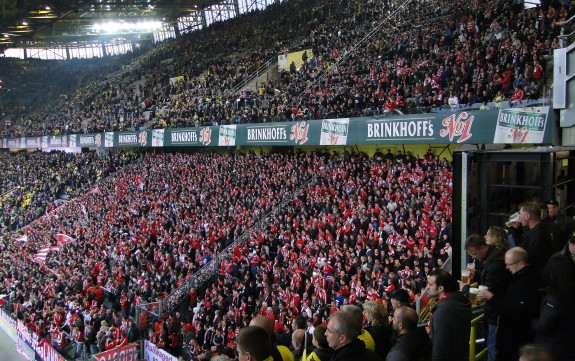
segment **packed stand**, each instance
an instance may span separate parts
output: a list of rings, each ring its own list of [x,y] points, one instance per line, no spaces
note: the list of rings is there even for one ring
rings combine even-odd
[[[559,23],[573,15],[570,7],[554,2],[541,8],[526,10],[518,2],[505,1],[491,2],[484,7],[474,3],[407,2],[403,3],[353,2],[316,2],[288,1],[173,40],[169,40],[138,56],[126,67],[110,73],[69,95],[69,99],[28,118],[34,124],[44,124],[34,131],[17,124],[4,130],[6,135],[96,132],[144,127],[161,128],[207,125],[393,114],[397,109],[430,111],[442,108],[457,109],[478,103],[516,106],[543,96],[547,55],[558,46]],[[292,69],[281,76],[258,85],[257,91],[228,93],[264,62],[282,52],[309,47],[313,48],[300,69]],[[294,18],[281,16],[289,11],[311,15],[308,29]],[[167,79],[180,76],[185,80],[170,84]],[[219,42],[211,41],[216,33]],[[374,36],[366,37],[374,29]],[[387,35],[380,36],[383,28]]]
[[[0,208],[0,227],[7,231],[16,231],[45,214],[53,210],[61,203],[82,194],[91,188],[100,180],[106,177],[133,160],[136,156],[123,153],[110,152],[106,155],[101,155],[94,152],[90,153],[69,153],[53,151],[49,153],[43,152],[34,152],[4,153],[0,161],[2,172],[0,176],[0,192],[3,196]]]
[[[116,331],[111,339],[104,331],[109,326],[125,331],[137,305],[165,297],[286,197],[292,199],[262,234],[252,234],[249,243],[233,249],[233,259],[221,263],[222,278],[199,296],[190,295],[190,305],[180,315],[186,326],[167,320],[155,328],[158,345],[176,354],[185,346],[186,351],[209,349],[211,339],[204,337],[207,343],[197,346],[198,337],[188,338],[201,329],[223,329],[228,344],[232,332],[268,307],[277,312],[282,328],[287,327],[302,308],[317,321],[324,322],[335,305],[383,298],[394,289],[404,288],[411,302],[425,286],[425,273],[441,266],[450,253],[449,221],[451,214],[450,164],[429,154],[423,158],[406,155],[377,154],[372,158],[359,154],[298,153],[291,155],[196,155],[173,154],[150,156],[102,182],[88,194],[64,205],[26,229],[28,240],[26,244],[5,241],[2,262],[3,292],[13,304],[13,311],[42,336],[48,336],[60,350],[66,349],[63,334],[85,331],[87,348],[95,352],[126,342],[127,333]],[[52,248],[43,262],[32,262],[47,240]],[[74,241],[62,241],[55,234],[70,235]],[[73,323],[86,327],[74,331]]]

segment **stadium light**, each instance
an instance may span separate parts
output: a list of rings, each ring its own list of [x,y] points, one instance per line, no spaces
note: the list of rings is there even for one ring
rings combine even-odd
[[[112,22],[101,23],[97,23],[92,26],[92,30],[96,33],[112,33],[135,32],[151,32],[156,29],[162,26],[161,22],[157,21],[143,21],[134,23],[124,22],[120,22],[110,21]]]

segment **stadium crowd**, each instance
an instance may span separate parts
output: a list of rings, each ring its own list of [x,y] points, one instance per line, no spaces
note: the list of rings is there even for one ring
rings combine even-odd
[[[412,302],[425,286],[425,275],[448,259],[450,236],[448,224],[451,216],[450,164],[429,154],[425,156],[378,154],[374,157],[358,154],[339,155],[318,152],[312,154],[270,155],[241,154],[225,155],[177,154],[149,155],[99,183],[94,190],[65,204],[26,228],[27,243],[5,241],[1,268],[3,293],[13,302],[14,312],[43,336],[49,336],[59,348],[62,330],[71,333],[73,321],[97,332],[111,325],[119,327],[120,316],[135,316],[134,309],[138,304],[161,300],[284,199],[291,199],[262,234],[250,234],[249,242],[235,247],[232,259],[222,262],[219,281],[198,296],[190,295],[189,307],[179,315],[187,326],[186,331],[225,327],[226,344],[229,340],[229,326],[234,330],[268,307],[277,312],[278,327],[286,329],[303,308],[319,322],[324,322],[335,305],[384,298],[393,290],[403,288]],[[164,347],[177,354],[191,340],[180,339],[181,323],[171,322],[177,331],[155,327]],[[47,245],[54,247],[44,260],[33,262],[39,249]],[[106,346],[97,337],[87,342],[102,351]],[[55,234],[69,235],[74,240],[62,242]],[[111,338],[107,347],[122,342]],[[103,307],[106,299],[115,310]],[[168,339],[176,333],[178,340]]]
[[[572,8],[559,2],[545,3],[539,8],[524,11],[522,3],[510,1],[491,2],[484,7],[476,3],[451,2],[447,4],[434,1],[419,2],[329,1],[309,2],[295,0],[282,3],[164,43],[135,56],[130,65],[104,75],[35,115],[24,115],[3,130],[6,136],[93,132],[143,127],[158,128],[273,121],[363,116],[392,113],[396,110],[454,108],[493,102],[499,106],[516,106],[527,100],[543,96],[547,55],[558,46],[559,23],[572,15]],[[282,73],[280,79],[270,79],[258,84],[258,89],[237,88],[265,61],[289,50],[311,48],[301,66]],[[281,15],[290,12],[314,15],[301,20]],[[174,77],[183,77],[181,82],[169,82]]]
[[[40,336],[48,338],[60,353],[67,354],[72,340],[76,357],[84,357],[145,337],[159,347],[185,359],[231,353],[237,332],[262,316],[270,321],[278,343],[302,349],[293,329],[323,330],[315,338],[329,337],[329,322],[352,322],[337,313],[343,306],[382,303],[385,309],[366,315],[372,332],[389,335],[389,328],[402,329],[387,317],[411,319],[409,310],[397,311],[423,297],[424,309],[428,276],[448,267],[451,250],[451,164],[432,154],[341,154],[320,151],[283,154],[148,154],[138,159],[118,153],[102,160],[94,154],[64,155],[21,154],[3,160],[2,191],[21,186],[13,199],[2,203],[3,224],[11,231],[3,237],[0,264],[0,291],[13,313]],[[154,128],[384,114],[399,108],[455,108],[476,103],[512,101],[515,106],[528,97],[539,98],[544,84],[545,53],[557,46],[558,23],[573,14],[569,6],[556,2],[526,12],[518,2],[467,3],[346,1],[301,1],[290,1],[230,22],[167,42],[134,58],[131,65],[106,75],[37,114],[23,117],[4,129],[4,135],[36,135],[117,130],[142,126]],[[220,260],[217,279],[204,288],[190,291],[180,308],[154,321],[148,336],[133,323],[138,305],[162,300],[232,244],[232,258]],[[474,237],[465,247],[478,266],[475,280],[490,288],[479,297],[487,302],[486,316],[491,322],[498,297],[510,288],[501,284],[491,287],[483,263],[496,260],[499,276],[521,262],[528,263],[523,252],[512,251],[515,263],[507,262],[508,246],[503,242],[492,245]],[[227,94],[265,60],[295,46],[314,49],[303,65],[261,85],[257,95]],[[563,314],[547,308],[542,313],[565,322],[563,338],[569,335],[571,296],[565,286],[575,286],[565,269],[572,266],[545,250],[554,279],[545,298]],[[549,324],[530,308],[539,342],[552,348],[554,340]],[[520,222],[532,236],[539,207],[522,206]],[[263,231],[251,232],[252,226],[279,206],[279,210]],[[281,15],[294,10],[315,15],[305,24]],[[386,34],[364,38],[387,14]],[[529,250],[530,243],[515,230],[517,245],[528,249],[530,258],[544,255]],[[575,251],[568,230],[561,252],[572,258]],[[59,207],[52,207],[63,191],[74,198]],[[182,75],[184,82],[168,83],[169,78]],[[247,243],[234,244],[244,233],[249,236]],[[378,347],[384,358],[390,344]],[[494,352],[493,332],[487,346]],[[306,32],[297,43],[287,41]],[[470,297],[469,284],[461,288]],[[41,214],[39,220],[19,230]]]
[[[96,153],[90,153],[85,155],[59,152],[44,153],[40,152],[32,153],[20,152],[15,154],[5,153],[2,159],[2,172],[0,176],[0,192],[3,196],[0,214],[0,227],[9,231],[15,231],[54,209],[65,199],[78,196],[82,193],[92,188],[97,181],[106,177],[133,159],[133,155],[117,153],[110,153],[104,156]]]

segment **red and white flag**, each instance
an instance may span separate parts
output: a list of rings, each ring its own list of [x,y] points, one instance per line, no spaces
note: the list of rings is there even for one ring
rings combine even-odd
[[[40,263],[44,263],[49,252],[52,251],[60,251],[61,247],[59,246],[47,246],[37,251],[36,255],[33,259],[34,262]]]
[[[57,243],[60,247],[67,243],[71,243],[74,239],[71,237],[67,235],[63,234],[56,234]]]
[[[14,242],[18,243],[19,242],[25,243],[29,240],[28,239],[27,233],[25,233],[20,237],[16,238]]]
[[[100,195],[101,193],[100,188],[99,190],[99,186],[96,187],[87,193],[92,194],[96,194]]]

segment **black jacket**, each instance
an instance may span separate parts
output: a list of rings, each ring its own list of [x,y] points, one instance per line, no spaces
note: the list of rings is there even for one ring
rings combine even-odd
[[[497,360],[505,361],[508,360],[518,360],[518,348],[525,344],[533,342],[534,335],[530,327],[530,321],[538,316],[540,302],[537,287],[538,277],[531,266],[528,266],[511,276],[509,286],[498,304],[499,322],[497,332]]]
[[[376,325],[378,326],[371,326],[367,327],[367,331],[371,334],[375,342],[375,352],[383,359],[385,359],[391,347],[393,334],[391,327],[382,326]]]
[[[365,361],[384,361],[378,354],[373,351],[366,349],[364,341],[357,339],[352,342],[334,351],[330,361],[356,361],[360,360]]]
[[[556,297],[549,294],[545,296],[541,305],[539,319],[533,321],[532,326],[536,333],[535,343],[542,345],[551,351],[554,361],[571,361],[575,360],[575,354],[573,348],[573,340],[575,340],[575,312],[571,307],[567,307],[559,304]]]
[[[542,274],[546,264],[552,254],[552,249],[550,241],[551,237],[545,224],[541,222],[531,229],[524,231],[521,238],[520,246],[528,252],[528,263],[533,266],[538,274]]]
[[[329,361],[334,351],[330,348],[326,349],[323,349],[315,348],[312,353],[307,357],[311,357],[313,361]]]
[[[505,251],[499,248],[492,246],[490,246],[480,274],[480,285],[484,285],[488,287],[489,291],[494,294],[493,298],[487,302],[484,307],[485,318],[488,323],[495,324],[497,323],[498,314],[497,309],[497,304],[501,299],[503,294],[507,288],[510,273],[506,269],[505,263],[504,261]]]
[[[386,361],[427,361],[431,360],[432,350],[431,341],[425,329],[420,327],[412,331],[397,337],[394,345],[387,356]]]
[[[432,357],[432,361],[457,361],[466,360],[469,355],[469,339],[472,313],[471,312],[471,306],[467,298],[461,292],[457,292],[452,295],[436,303],[432,310],[431,322],[431,336],[433,352]]]

